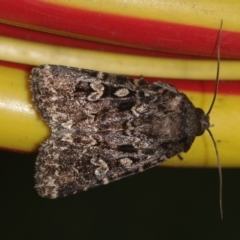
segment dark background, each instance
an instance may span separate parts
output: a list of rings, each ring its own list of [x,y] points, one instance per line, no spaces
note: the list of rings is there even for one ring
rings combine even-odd
[[[224,220],[220,221],[219,204],[219,186],[217,169],[187,169],[163,168],[157,167],[131,177],[69,197],[55,200],[44,199],[38,196],[34,188],[34,165],[37,154],[23,154],[1,151],[0,155],[1,199],[1,239],[41,239],[45,240],[52,239],[95,239],[100,240],[115,239],[188,239],[200,240],[215,239],[240,239],[240,196],[239,192],[240,170],[236,169],[223,169],[223,200]]]

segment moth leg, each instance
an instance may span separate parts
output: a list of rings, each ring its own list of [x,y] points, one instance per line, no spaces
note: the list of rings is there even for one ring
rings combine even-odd
[[[183,161],[184,159],[180,153],[178,154],[177,155],[179,159],[179,160]]]

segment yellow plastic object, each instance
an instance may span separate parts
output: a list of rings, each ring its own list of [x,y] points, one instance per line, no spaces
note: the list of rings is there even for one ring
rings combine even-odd
[[[59,1],[51,0],[44,0],[44,2],[59,5],[99,12],[103,12],[111,14],[122,15],[133,17],[146,18],[169,22],[189,25],[188,24],[190,23],[196,26],[201,26],[218,28],[220,20],[223,19],[226,26],[227,26],[228,30],[235,31],[240,31],[238,23],[239,18],[240,4],[240,0],[233,0],[229,1],[225,0],[212,1],[206,0],[150,0],[136,0],[132,1],[112,0],[91,1],[87,0],[57,0]]]
[[[28,81],[29,73],[22,70],[17,70],[5,67],[0,67],[1,74],[0,79],[0,146],[6,148],[21,151],[26,151],[30,152],[36,150],[40,145],[49,135],[49,129],[35,110],[31,100]],[[239,108],[240,96],[218,94],[217,100],[210,116],[211,122],[214,126],[211,130],[217,142],[220,157],[223,167],[239,167],[238,155],[239,149],[238,142],[238,138],[240,130],[240,126],[238,123],[240,119],[240,113]],[[206,131],[203,136],[197,137],[189,152],[181,154],[185,158],[181,162],[177,157],[164,163],[165,166],[179,166],[184,167],[188,166],[195,167],[209,167],[216,166],[216,157],[214,148],[210,138]],[[213,94],[204,94],[192,92],[185,92],[196,106],[201,108],[207,111],[212,100]]]
[[[31,98],[29,88],[28,77],[29,79],[29,73],[22,70],[17,70],[12,68],[4,67],[0,67],[0,134],[0,144],[1,148],[12,149],[12,150],[32,152],[37,150],[43,140],[46,139],[49,134],[49,129],[39,116],[31,102]]]
[[[49,64],[64,65],[82,68],[98,70],[117,74],[130,75],[141,75],[151,77],[171,78],[184,79],[215,79],[217,60],[196,60],[160,58],[129,55],[125,54],[109,53],[56,46],[31,42],[0,36],[0,59],[3,60],[12,62],[23,63],[31,65]],[[234,60],[221,60],[221,80],[225,79],[230,80],[239,80],[239,71],[240,61]]]

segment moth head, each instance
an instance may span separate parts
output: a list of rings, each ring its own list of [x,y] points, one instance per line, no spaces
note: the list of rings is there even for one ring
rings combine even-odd
[[[207,116],[201,108],[196,108],[196,113],[199,120],[199,124],[196,135],[198,136],[202,135],[205,131],[207,129],[210,127],[209,116],[208,114]]]

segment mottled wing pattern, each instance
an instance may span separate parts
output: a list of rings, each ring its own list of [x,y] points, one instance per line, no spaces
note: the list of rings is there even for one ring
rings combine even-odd
[[[185,95],[178,92],[176,88],[168,84],[159,82],[151,84],[147,83],[142,79],[136,79],[94,71],[62,66],[45,65],[32,69],[31,80],[31,88],[34,101],[43,118],[51,128],[51,137],[42,144],[36,164],[36,188],[42,197],[55,198],[76,193],[101,184],[106,184],[111,181],[142,171],[164,161],[182,151],[187,151],[197,134],[186,132],[186,116],[194,114],[195,108]]]

